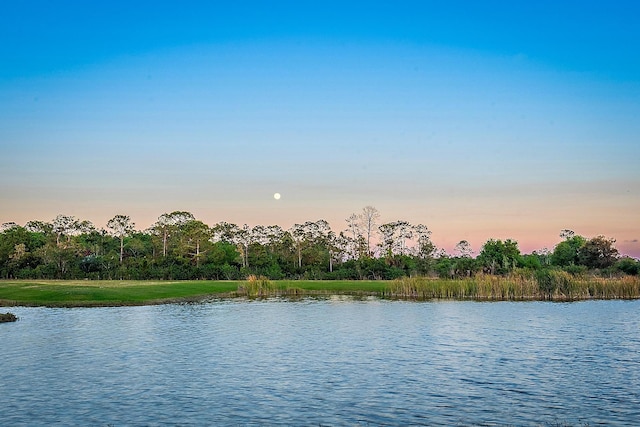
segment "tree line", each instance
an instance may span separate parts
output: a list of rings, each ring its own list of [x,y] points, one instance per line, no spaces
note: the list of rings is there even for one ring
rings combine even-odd
[[[30,221],[23,226],[13,223],[4,223],[0,232],[0,279],[141,279],[170,280],[203,279],[226,280],[244,279],[250,275],[261,275],[273,279],[391,279],[408,276],[435,276],[454,279],[482,274],[507,275],[517,269],[540,271],[560,269],[572,274],[639,275],[640,261],[627,257],[621,257],[614,245],[616,240],[600,236],[588,239],[567,229],[559,233],[562,239],[552,251],[545,249],[522,255],[516,241],[489,239],[475,256],[470,244],[465,239],[458,243],[452,255],[435,246],[431,240],[431,231],[424,225],[400,220],[379,224],[380,214],[373,206],[367,206],[346,218],[345,229],[337,233],[323,219],[296,224],[286,230],[276,225],[253,227],[224,222],[210,226],[196,219],[191,212],[179,211],[161,214],[152,226],[145,230],[137,230],[129,215],[117,215],[108,221],[105,228],[98,229],[89,221],[61,214],[50,222]]]

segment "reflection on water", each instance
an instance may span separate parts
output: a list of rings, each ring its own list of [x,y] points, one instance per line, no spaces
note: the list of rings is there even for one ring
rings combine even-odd
[[[437,302],[421,303],[336,298],[323,300],[220,301],[200,304],[80,309],[11,308],[21,319],[16,323],[0,325],[3,356],[0,373],[0,419],[3,425],[285,425],[594,425],[598,424],[637,425],[640,415],[640,301],[595,301],[565,304],[536,302],[516,303]]]

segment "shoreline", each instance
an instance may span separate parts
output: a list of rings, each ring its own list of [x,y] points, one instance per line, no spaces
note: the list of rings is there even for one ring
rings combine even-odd
[[[255,278],[245,281],[128,281],[0,280],[0,307],[17,307],[83,308],[102,307],[145,306],[169,304],[201,303],[211,300],[258,300],[270,298],[279,298],[292,300],[338,296],[422,302],[437,301],[458,301],[501,302],[505,301],[528,302],[546,301],[555,302],[573,302],[595,300],[640,300],[640,278],[635,276],[609,279],[594,278],[581,280],[565,286],[543,291],[535,281],[512,278],[490,276],[459,280],[450,280],[423,278],[408,278],[391,281],[330,281],[294,280],[272,281],[265,278]]]

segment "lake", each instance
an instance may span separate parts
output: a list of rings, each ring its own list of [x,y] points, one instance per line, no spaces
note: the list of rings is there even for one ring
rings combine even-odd
[[[0,373],[0,424],[15,426],[54,425],[108,426],[291,425],[483,425],[550,426],[638,425],[640,421],[640,301],[588,301],[572,303],[530,302],[407,302],[337,297],[325,299],[247,301],[237,300],[138,307],[88,308],[3,308],[20,316],[19,322],[0,324],[0,341],[3,352]]]

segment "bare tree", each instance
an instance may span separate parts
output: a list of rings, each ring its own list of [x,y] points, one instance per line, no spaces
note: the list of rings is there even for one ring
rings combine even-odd
[[[372,236],[376,233],[377,228],[377,221],[380,217],[379,211],[375,207],[371,206],[365,206],[359,216],[360,223],[365,236],[366,236],[367,250],[368,251],[367,256],[372,256],[371,245],[371,240]]]

